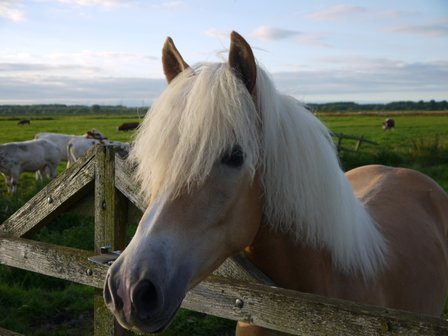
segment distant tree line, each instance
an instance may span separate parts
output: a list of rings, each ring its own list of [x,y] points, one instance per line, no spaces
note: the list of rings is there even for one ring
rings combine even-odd
[[[81,105],[47,104],[37,104],[35,105],[0,105],[0,116],[22,116],[31,115],[36,116],[43,115],[92,115],[96,114],[125,115],[136,115],[143,116],[149,107],[129,107],[121,105],[91,105],[93,106]],[[359,112],[392,111],[439,111],[448,110],[448,104],[447,100],[439,101],[432,100],[428,101],[421,100],[417,102],[411,101],[400,101],[383,104],[360,104],[353,102],[338,102],[317,104],[311,103],[306,105],[314,112]]]
[[[426,101],[421,100],[417,102],[411,101],[400,101],[383,104],[360,104],[353,102],[338,102],[318,104],[306,104],[313,112],[364,112],[387,111],[393,112],[394,111],[441,111],[448,110],[448,104],[447,100],[439,101],[432,100]]]
[[[91,105],[93,106],[82,105],[46,104],[38,104],[34,105],[0,105],[0,116],[23,116],[30,115],[34,116],[45,115],[92,115],[96,114],[125,115],[139,115],[143,116],[147,111],[149,107],[130,107],[119,105]]]

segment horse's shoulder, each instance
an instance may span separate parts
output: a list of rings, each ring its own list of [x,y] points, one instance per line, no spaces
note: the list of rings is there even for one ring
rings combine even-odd
[[[353,169],[347,172],[346,175],[352,186],[354,194],[366,205],[371,204],[369,205],[381,203],[383,207],[385,203],[392,202],[395,204],[410,205],[414,204],[429,209],[437,209],[441,208],[448,209],[448,195],[433,179],[426,175],[413,169],[405,168],[399,168],[377,165],[370,165]]]
[[[369,165],[365,166],[358,167],[345,173],[351,185],[356,196],[361,199],[367,195],[372,193],[372,191],[378,191],[382,186],[386,177],[390,175],[393,168],[381,165]]]
[[[425,192],[431,190],[444,193],[443,189],[430,177],[422,173],[412,169],[406,168],[399,168],[380,165],[368,165],[353,169],[347,172],[346,175],[354,190],[356,192],[362,189],[377,188],[390,188],[399,189],[404,192],[414,191],[415,192],[421,191]]]

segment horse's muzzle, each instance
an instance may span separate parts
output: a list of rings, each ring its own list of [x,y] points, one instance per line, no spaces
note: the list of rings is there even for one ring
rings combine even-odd
[[[175,315],[185,295],[185,287],[177,285],[169,286],[171,281],[165,282],[157,281],[157,277],[141,276],[134,281],[130,275],[120,274],[120,269],[115,264],[109,269],[104,286],[104,299],[107,306],[115,316],[120,324],[124,327],[134,331],[146,333],[153,333],[162,331],[167,327]]]

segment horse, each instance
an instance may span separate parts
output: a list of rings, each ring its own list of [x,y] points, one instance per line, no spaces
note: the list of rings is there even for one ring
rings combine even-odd
[[[375,165],[360,167],[343,174],[328,128],[296,99],[279,93],[267,73],[255,60],[251,47],[240,34],[231,32],[228,60],[222,63],[204,63],[188,66],[171,39],[167,38],[162,51],[162,63],[168,85],[151,107],[137,133],[129,159],[136,164],[136,176],[148,206],[130,243],[108,270],[104,285],[104,302],[123,327],[139,332],[150,333],[164,330],[173,318],[187,292],[211,273],[229,256],[242,253],[278,286],[290,289],[369,304],[441,316],[448,288],[448,196],[442,188],[429,177],[413,170]],[[238,321],[236,335],[267,335],[271,331]]]
[[[69,157],[68,158],[67,148],[69,141],[73,139],[92,139],[103,140],[107,138],[103,133],[94,128],[93,128],[82,135],[74,135],[57,133],[47,132],[41,132],[36,134],[34,139],[45,139],[57,145],[60,151],[60,161],[68,161]]]
[[[74,137],[69,140],[67,146],[66,151],[68,159],[67,162],[67,169],[71,166],[81,157],[85,155],[90,148],[98,144],[101,145],[108,145],[113,146],[120,151],[129,152],[130,148],[131,147],[129,143],[114,141],[106,139],[102,140],[80,137]]]
[[[57,169],[60,159],[60,150],[55,144],[45,139],[37,139],[20,142],[13,142],[0,145],[0,171],[4,177],[9,192],[12,193],[16,192],[19,177],[22,172],[36,172],[36,180],[42,181],[45,176],[53,180],[57,175]]]

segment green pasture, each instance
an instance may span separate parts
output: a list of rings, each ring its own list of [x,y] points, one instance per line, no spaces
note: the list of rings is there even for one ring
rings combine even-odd
[[[428,174],[448,191],[448,115],[394,115],[396,126],[392,131],[384,131],[381,126],[385,115],[360,115],[337,114],[318,116],[332,131],[354,136],[362,136],[378,145],[362,144],[359,152],[344,151],[339,153],[342,165],[345,170],[364,164],[374,163],[410,167]],[[0,328],[6,328],[28,335],[91,335],[93,326],[93,289],[88,287],[0,265]],[[117,132],[117,126],[124,122],[140,121],[137,117],[95,115],[91,116],[58,116],[31,118],[31,125],[20,126],[16,123],[22,118],[12,118],[0,117],[0,143],[29,140],[38,132],[54,132],[80,135],[93,128],[100,130],[111,140],[131,141],[134,132]],[[92,250],[94,233],[92,217],[67,213],[61,215],[32,238],[52,243]],[[183,310],[182,310],[164,336],[179,335],[232,335],[234,328],[234,322]],[[3,178],[0,177],[0,224],[44,186],[36,184],[33,174],[26,173],[21,176],[17,194],[11,195],[7,193]],[[354,140],[343,140],[342,146],[352,150],[356,144]],[[64,170],[64,164],[60,164],[60,171]]]
[[[432,177],[448,191],[448,114],[422,114],[406,115],[394,114],[393,117],[397,125],[392,131],[384,131],[381,126],[382,121],[387,117],[383,114],[373,115],[349,114],[335,114],[318,116],[332,131],[354,136],[361,136],[378,144],[372,145],[364,143],[358,153],[344,152],[340,154],[343,169],[347,170],[365,164],[379,163],[388,165],[410,167],[421,171]],[[134,133],[133,131],[123,132],[118,131],[116,127],[125,122],[142,121],[136,116],[115,116],[101,115],[77,116],[56,116],[31,118],[31,125],[16,125],[21,118],[12,118],[0,117],[0,143],[33,139],[37,132],[53,132],[80,135],[95,127],[111,140],[124,141],[131,141]],[[345,148],[353,149],[356,142],[349,140],[343,140],[342,144]],[[0,192],[5,190],[4,181],[0,180]],[[64,164],[60,164],[60,171],[64,169]]]
[[[427,115],[421,114],[419,115],[393,115],[392,117],[395,121],[395,128],[389,131],[384,131],[381,126],[386,117],[383,115],[374,116],[350,115],[345,116],[343,115],[331,116],[327,115],[318,117],[333,131],[356,136],[363,136],[378,143],[380,148],[388,148],[404,150],[407,149],[412,149],[412,143],[420,140],[431,141],[437,137],[445,147],[448,145],[448,114],[434,115]]]
[[[31,118],[31,125],[17,125],[18,121],[22,118],[0,118],[0,143],[29,140],[34,138],[35,134],[41,132],[51,132],[68,134],[81,135],[85,133],[93,128],[97,129],[107,136],[110,140],[125,141],[129,141],[133,131],[124,132],[116,130],[118,126],[126,122],[134,122],[139,121],[138,117],[115,117],[96,115],[98,116],[75,116],[47,117]]]
[[[406,167],[418,170],[430,176],[440,184],[448,192],[448,114],[432,115],[419,114],[415,115],[398,115],[391,116],[395,121],[395,128],[388,131],[382,130],[382,121],[387,117],[383,115],[370,115],[366,116],[360,115],[327,115],[319,117],[332,131],[345,134],[362,137],[374,141],[378,145],[362,144],[358,153],[344,152],[340,153],[341,163],[345,170],[367,164],[383,164],[393,166]],[[342,145],[348,148],[354,148],[355,141],[343,140]]]

